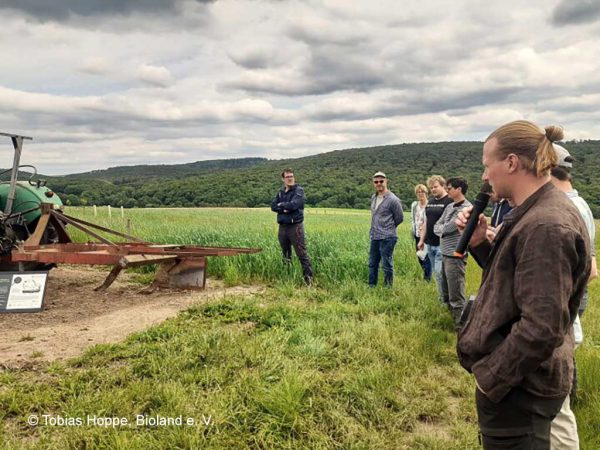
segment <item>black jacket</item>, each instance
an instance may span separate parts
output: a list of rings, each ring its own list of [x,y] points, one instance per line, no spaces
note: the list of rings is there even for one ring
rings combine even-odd
[[[277,222],[280,224],[293,224],[303,222],[304,216],[303,212],[305,200],[304,191],[302,187],[297,184],[290,188],[286,193],[285,191],[285,187],[282,187],[272,202],[271,208],[273,212],[277,212]]]

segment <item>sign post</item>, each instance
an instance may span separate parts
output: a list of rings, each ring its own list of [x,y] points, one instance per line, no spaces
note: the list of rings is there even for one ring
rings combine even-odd
[[[0,313],[29,312],[38,312],[42,311],[46,288],[46,284],[48,273],[47,271],[43,271],[33,272],[0,272]]]

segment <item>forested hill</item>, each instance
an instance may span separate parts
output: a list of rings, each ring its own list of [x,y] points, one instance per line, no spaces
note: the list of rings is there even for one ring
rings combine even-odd
[[[95,179],[113,182],[121,184],[137,180],[141,178],[179,178],[189,176],[198,175],[213,171],[224,169],[237,169],[249,167],[269,161],[265,158],[239,158],[237,159],[225,159],[202,161],[184,164],[164,165],[150,165],[120,166],[102,170],[96,170],[78,174],[68,175],[64,177],[70,180],[86,180]]]
[[[226,206],[253,207],[268,206],[281,184],[280,174],[283,168],[290,167],[294,169],[298,183],[305,188],[308,206],[324,207],[367,208],[372,191],[371,176],[378,170],[384,171],[390,180],[390,189],[400,197],[406,209],[414,199],[413,189],[415,184],[424,182],[430,174],[465,177],[471,187],[468,197],[474,196],[481,183],[481,142],[441,142],[397,145],[341,150],[296,159],[268,160],[257,158],[210,161],[170,166],[147,166],[121,167],[49,179],[48,184],[70,205],[88,204],[134,207],[161,207]],[[600,141],[567,142],[565,145],[576,159],[574,166],[575,187],[588,201],[596,216],[600,218],[600,182],[596,176],[600,171]]]

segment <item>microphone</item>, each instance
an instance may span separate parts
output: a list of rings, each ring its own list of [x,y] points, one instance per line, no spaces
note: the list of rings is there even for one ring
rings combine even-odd
[[[480,191],[472,203],[473,209],[463,232],[454,252],[454,256],[463,258],[465,256],[468,245],[479,221],[479,217],[488,205],[492,191],[492,189],[489,183],[485,182]]]

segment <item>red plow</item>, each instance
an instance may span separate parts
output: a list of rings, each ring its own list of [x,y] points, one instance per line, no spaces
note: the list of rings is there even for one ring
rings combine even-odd
[[[11,263],[19,263],[21,269],[26,263],[51,264],[71,264],[108,265],[113,267],[105,280],[96,290],[104,290],[112,284],[124,268],[155,264],[160,264],[152,286],[157,287],[196,289],[204,289],[206,282],[207,257],[240,255],[260,252],[257,248],[212,247],[162,244],[156,244],[67,215],[59,210],[54,209],[54,205],[42,202],[41,207],[42,214],[33,233],[24,241],[17,245],[8,256]],[[73,243],[66,229],[66,225],[77,228],[99,242]],[[54,236],[53,243],[43,243],[49,233]],[[112,241],[102,235],[111,235],[122,240],[118,242]]]

